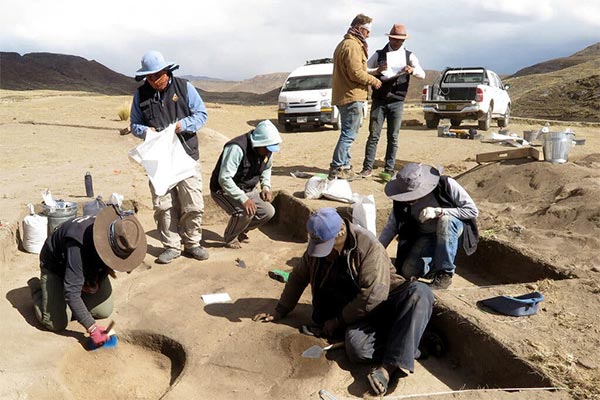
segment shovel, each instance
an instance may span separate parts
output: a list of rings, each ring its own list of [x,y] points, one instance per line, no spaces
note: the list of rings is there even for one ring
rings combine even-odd
[[[314,345],[307,349],[302,353],[302,357],[309,358],[317,359],[321,357],[323,353],[329,350],[343,347],[345,343],[343,342],[339,342],[323,347],[318,345]]]

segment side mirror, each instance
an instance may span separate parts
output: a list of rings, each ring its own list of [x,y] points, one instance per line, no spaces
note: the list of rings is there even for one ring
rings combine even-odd
[[[504,87],[505,90],[508,90],[510,88],[510,84],[505,84]]]

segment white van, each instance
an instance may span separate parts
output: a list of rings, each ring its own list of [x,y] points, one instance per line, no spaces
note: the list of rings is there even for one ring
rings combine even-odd
[[[329,58],[307,61],[305,65],[296,69],[289,75],[280,92],[278,102],[278,122],[285,127],[285,131],[290,132],[296,127],[307,124],[316,126],[331,125],[335,131],[340,127],[339,110],[331,104],[332,94],[332,84],[333,60]],[[366,117],[368,107],[366,101],[362,118]]]

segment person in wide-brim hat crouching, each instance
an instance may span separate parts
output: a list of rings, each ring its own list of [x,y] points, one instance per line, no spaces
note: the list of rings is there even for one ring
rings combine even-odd
[[[393,202],[393,209],[379,239],[385,248],[398,235],[398,245],[395,266],[398,272],[407,279],[414,278],[429,278],[434,289],[445,289],[449,287],[456,268],[454,262],[461,240],[467,256],[473,254],[477,248],[478,232],[476,221],[478,210],[473,200],[464,188],[453,178],[441,175],[440,170],[424,164],[408,163],[397,173],[396,178],[385,185],[385,193]]]
[[[109,205],[101,210],[96,216],[83,216],[64,222],[47,238],[40,253],[40,279],[34,277],[28,281],[34,304],[35,316],[44,327],[52,331],[60,331],[65,329],[73,316],[86,329],[95,345],[99,346],[108,340],[106,329],[96,323],[96,319],[108,318],[113,311],[112,287],[108,276],[116,277],[115,271],[130,272],[142,262],[146,253],[147,243],[144,229],[135,216]]]

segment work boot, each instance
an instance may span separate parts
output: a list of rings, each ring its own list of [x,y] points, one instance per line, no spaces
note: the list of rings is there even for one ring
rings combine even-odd
[[[184,250],[184,254],[193,258],[201,261],[206,260],[209,258],[209,254],[207,250],[200,245],[187,249]]]
[[[181,255],[181,251],[173,248],[166,248],[158,257],[156,260],[157,263],[162,264],[167,264],[174,260],[176,258],[177,258]]]
[[[433,281],[431,284],[431,288],[435,290],[438,289],[446,289],[451,285],[452,281],[452,274],[447,272],[439,272],[434,276]]]

